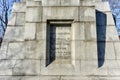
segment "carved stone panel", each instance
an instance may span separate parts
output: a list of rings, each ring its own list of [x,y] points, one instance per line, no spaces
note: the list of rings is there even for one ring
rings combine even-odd
[[[50,50],[51,58],[54,53],[56,58],[57,59],[66,59],[70,58],[71,50],[70,52],[71,44],[71,27],[67,25],[52,25],[50,28]]]
[[[47,42],[47,46],[46,61],[46,66],[47,66],[54,61],[56,62],[63,63],[65,63],[62,61],[67,61],[67,63],[70,63],[71,59],[71,25],[67,24],[49,24],[47,30],[47,39],[48,37]]]

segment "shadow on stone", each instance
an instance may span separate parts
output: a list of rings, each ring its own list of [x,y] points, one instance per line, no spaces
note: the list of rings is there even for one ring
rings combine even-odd
[[[3,38],[0,38],[0,49],[1,47],[1,43],[2,45]]]
[[[70,51],[71,45],[70,47],[71,42],[71,38],[69,37],[71,37],[70,30],[71,32],[71,27],[70,27],[73,21],[74,20],[48,20],[47,23],[47,31],[46,35],[47,33],[46,41],[47,39],[46,43],[47,41],[46,47],[47,45],[46,49],[47,53],[46,51],[46,67],[52,63],[52,62],[56,60],[56,62],[60,60],[69,59],[70,57],[71,52]]]
[[[114,20],[115,26],[117,26],[116,23],[116,17],[113,13],[112,15]]]
[[[46,43],[47,41],[46,47],[47,51],[46,49],[46,67],[49,65],[55,60],[56,56],[55,52],[57,51],[55,50],[56,44],[56,27],[51,25],[50,24],[48,20],[47,25],[47,37],[46,41],[47,39]]]
[[[97,35],[97,45],[98,59],[98,67],[102,67],[104,64],[105,59],[105,55],[106,41],[106,30],[107,18],[106,14],[100,11],[96,10],[96,25],[97,29],[96,27]]]

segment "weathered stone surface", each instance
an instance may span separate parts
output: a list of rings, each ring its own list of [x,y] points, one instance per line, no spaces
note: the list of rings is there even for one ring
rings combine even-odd
[[[94,74],[99,75],[104,75],[104,76],[108,75],[108,68],[98,68],[96,73]]]
[[[95,0],[95,2],[101,2],[101,0]]]
[[[26,14],[26,21],[29,22],[41,22],[42,9],[41,8],[43,7],[29,7],[28,9],[27,7]],[[34,15],[33,16],[33,14],[34,14]]]
[[[40,76],[38,77],[25,77],[25,80],[60,80],[58,76]]]
[[[114,26],[115,24],[112,13],[110,12],[106,12],[107,20],[107,25],[111,25]]]
[[[16,76],[14,76],[10,79],[15,80],[58,80],[61,79],[57,76],[18,76],[20,77]]]
[[[39,75],[40,73],[40,60],[17,60],[12,71],[12,74],[15,75]]]
[[[119,72],[120,74],[120,60],[109,60],[108,73],[108,75],[115,75],[120,76]]]
[[[96,2],[95,4],[95,8],[100,11],[111,11],[110,7],[108,2]],[[102,7],[101,8],[101,6],[102,6]]]
[[[120,75],[119,73],[120,71],[120,61],[119,60],[115,60],[111,59],[112,60],[105,60],[104,65],[100,68],[99,68],[97,73],[95,74],[98,75],[106,75],[104,76],[111,75],[118,75],[116,76]],[[111,78],[111,80],[112,80],[112,79]]]
[[[116,28],[114,27],[116,26],[107,26],[106,31],[106,41],[119,41],[119,40]],[[112,35],[112,36],[111,37],[111,35]]]
[[[60,79],[63,80],[98,80],[98,77],[86,76],[64,76]]]
[[[24,27],[18,26],[20,27],[9,27],[8,25],[6,32],[5,31],[4,41],[24,41]]]
[[[119,40],[116,28],[114,27],[116,26],[97,26],[97,41],[119,41]],[[111,37],[111,35],[112,35],[112,36]]]
[[[12,76],[12,80],[25,80],[25,77],[23,76]]]
[[[106,42],[106,46],[105,51],[106,49],[105,55],[105,59],[115,59],[116,56],[115,55],[114,46],[112,42]]]
[[[120,43],[118,42],[114,42],[114,47],[116,54],[116,58],[119,59],[120,59],[120,48],[119,50],[120,46]]]
[[[27,1],[26,4],[27,7],[38,7],[43,5],[41,3],[43,2],[37,1]]]
[[[97,44],[96,43],[98,42],[86,42],[85,45],[85,59],[88,60],[88,59],[91,60],[96,60],[97,62]]]
[[[67,76],[63,77],[62,76],[62,80],[81,80],[79,79],[84,80],[119,80],[120,78],[120,77],[105,77],[107,76],[103,77],[100,76],[96,77],[98,76],[94,77],[96,76],[92,77],[91,76],[87,77],[89,76],[85,77],[76,77],[72,76],[74,77],[69,76],[65,77]]]
[[[7,57],[7,59],[42,59],[40,58],[44,59],[43,58],[45,59],[44,54],[45,56],[44,52],[45,54],[45,41],[38,41],[40,42],[36,41],[29,41],[25,42],[19,42],[9,43]]]
[[[96,36],[97,38],[96,33],[96,27],[94,26],[96,26],[94,22],[86,22],[88,23],[84,23],[85,31],[85,40],[92,41],[96,41],[97,40]]]
[[[25,50],[26,48],[25,53],[25,59],[40,59],[38,60],[42,59],[45,59],[45,56],[44,58],[46,51],[46,45],[44,40],[40,41],[29,41],[24,44],[25,46]]]
[[[72,23],[72,27],[71,25],[72,31],[72,40],[85,40],[85,30],[84,23]]]
[[[83,41],[79,41],[75,40],[77,41],[72,41],[71,46],[75,48],[72,48],[71,50],[72,54],[71,52],[72,55],[71,56],[73,60],[78,60],[85,59],[86,54],[85,53],[85,42]]]
[[[12,77],[10,76],[0,76],[0,80],[12,80]]]
[[[17,13],[12,13],[8,22],[8,26],[13,25],[15,25],[16,21],[16,19]]]
[[[46,38],[46,33],[47,27],[46,23],[37,23],[36,32],[36,39],[39,40],[45,40]]]
[[[81,71],[83,75],[95,75],[95,74],[97,71],[97,60],[82,60],[81,63]]]
[[[36,23],[26,23],[25,26],[25,30],[24,39],[27,40],[35,40],[36,36],[35,38],[36,32]]]
[[[66,20],[70,19],[74,19],[74,21],[78,21],[78,7],[43,7],[43,16],[42,21],[46,22],[48,18],[49,19],[65,19]]]
[[[0,60],[0,75],[12,75],[12,70],[15,64],[15,60]]]
[[[60,0],[42,0],[42,5],[45,6],[60,6]]]
[[[7,55],[7,59],[24,59],[25,51],[24,53],[25,50],[25,48],[24,45],[25,47],[24,43],[20,42],[16,43],[9,43]]]
[[[79,20],[82,21],[95,21],[95,7],[80,7],[79,10]]]
[[[8,42],[2,42],[0,52],[0,59],[6,59],[6,55],[8,48]]]
[[[44,75],[79,75],[80,73],[80,61],[76,61],[78,60],[74,61],[73,65],[74,64],[73,66],[71,62],[71,64],[69,63],[64,63],[60,64],[58,63],[54,63],[55,61],[51,63],[53,64],[49,64],[46,68],[45,63],[45,62],[43,59],[41,62],[41,74]]]
[[[97,68],[97,72],[94,74],[98,75],[102,75],[104,76],[108,75],[108,68],[110,65],[109,61],[110,63],[110,61],[106,59],[101,59],[101,61],[99,60],[98,64],[104,63],[103,64],[102,66]]]
[[[16,25],[24,25],[25,23],[25,13],[17,13],[16,18],[15,26]]]
[[[21,3],[14,3],[13,7],[12,12],[25,12],[26,10],[26,6],[24,2],[19,2]]]
[[[113,68],[118,69],[116,68],[120,69],[120,60],[109,60],[108,63],[108,69],[112,69],[110,68],[115,69]]]
[[[83,6],[95,6],[95,0],[88,0],[90,1],[86,0],[80,0],[80,5]]]
[[[5,34],[4,42],[2,45],[0,56],[0,80],[98,80],[102,79],[107,80],[117,79],[119,80],[120,72],[120,66],[119,53],[120,53],[119,49],[119,45],[120,45],[118,41],[117,33],[114,26],[112,16],[110,12],[108,4],[104,3],[105,7],[101,8],[101,6],[95,7],[94,2],[94,0],[42,0],[43,5],[42,3],[41,5],[41,0],[21,0],[27,4],[19,3],[21,4],[15,4],[13,12],[14,12],[9,23],[7,28],[7,32]],[[106,15],[104,20],[102,21],[105,23],[98,23],[101,24],[99,26],[97,22],[97,32],[100,32],[100,35],[102,35],[97,43],[96,28],[96,23],[95,9],[96,9],[100,10],[100,12]],[[59,28],[58,28],[58,25],[52,25],[48,26],[48,22],[53,20],[57,21],[61,20],[61,22],[66,23],[63,21],[68,20],[72,21],[71,22],[71,27],[67,25],[66,24],[67,28],[64,28],[64,26],[59,25]],[[99,45],[99,41],[103,46],[104,43],[104,45],[100,51],[102,55],[103,58],[99,57],[98,49]],[[50,62],[51,58],[53,58],[53,55],[50,53],[59,50],[60,50],[60,54],[59,52],[54,53],[54,59],[54,60]],[[65,50],[61,50],[63,49],[69,49],[70,53],[69,55],[63,54],[62,51],[66,54]],[[55,48],[50,52],[49,51],[49,46],[53,46],[54,44]],[[69,43],[68,44],[64,44],[61,46],[59,45],[66,42],[67,37],[69,41]],[[55,42],[52,39],[49,44],[47,43],[51,37],[57,41]],[[56,32],[52,31],[53,29],[54,31],[53,26],[55,26],[57,30],[55,30]],[[58,41],[58,40],[63,38],[65,41]],[[105,56],[102,54],[105,49]],[[100,21],[104,18],[100,18],[98,20]],[[98,66],[102,63],[104,64],[100,66],[101,67]],[[9,77],[1,77],[7,75]],[[50,32],[47,27],[50,27]],[[18,7],[19,8],[21,9],[17,11]],[[24,23],[26,23],[25,27],[24,28]],[[96,3],[99,0],[95,0]],[[100,17],[104,15],[98,15]],[[62,30],[58,29],[61,27]],[[58,44],[60,47],[57,48]],[[98,27],[101,27],[101,28],[98,29]],[[113,41],[117,41],[118,42],[113,42]],[[21,8],[22,6],[23,4],[23,8]],[[113,76],[113,79],[112,77],[108,76]],[[117,76],[118,78],[114,77]],[[50,34],[51,36],[48,35]],[[102,60],[97,60],[100,59]]]
[[[61,6],[79,6],[80,4],[80,0],[61,0]]]
[[[108,77],[108,80],[119,80],[120,78],[120,77]]]
[[[110,68],[108,71],[108,75],[115,75],[113,76],[117,75],[115,76],[120,76],[119,72],[120,74],[120,68]]]
[[[12,13],[10,19],[8,23],[8,26],[17,26],[15,25],[20,26],[24,26],[25,22],[25,13],[24,12],[21,12],[17,13]]]

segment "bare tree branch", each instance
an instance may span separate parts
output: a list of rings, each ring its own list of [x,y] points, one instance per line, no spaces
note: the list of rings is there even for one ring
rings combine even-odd
[[[8,21],[8,17],[11,10],[9,9],[11,9],[11,5],[15,2],[19,2],[21,0],[0,0],[0,12],[1,10],[0,15],[0,28],[1,26],[4,32],[5,32],[6,26],[7,28]]]

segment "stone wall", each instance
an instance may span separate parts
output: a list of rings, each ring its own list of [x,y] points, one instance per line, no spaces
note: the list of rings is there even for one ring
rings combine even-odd
[[[23,0],[22,2],[14,4],[10,21],[9,21],[7,29],[2,43],[0,55],[0,80],[105,80],[118,80],[120,79],[119,74],[120,70],[119,69],[120,65],[119,56],[119,49],[120,45],[116,30],[115,29],[114,22],[108,3],[104,3],[99,0],[94,1],[94,0],[58,0],[41,0],[28,0]],[[53,20],[58,21],[56,20],[62,21],[66,20],[67,21],[72,20],[71,25],[71,54],[69,59],[65,58],[61,60],[55,60],[48,65],[46,67],[46,62],[50,60],[49,59],[50,53],[46,51],[48,50],[46,45],[48,40],[47,35],[50,35],[46,32],[48,32],[48,20],[51,21]]]

